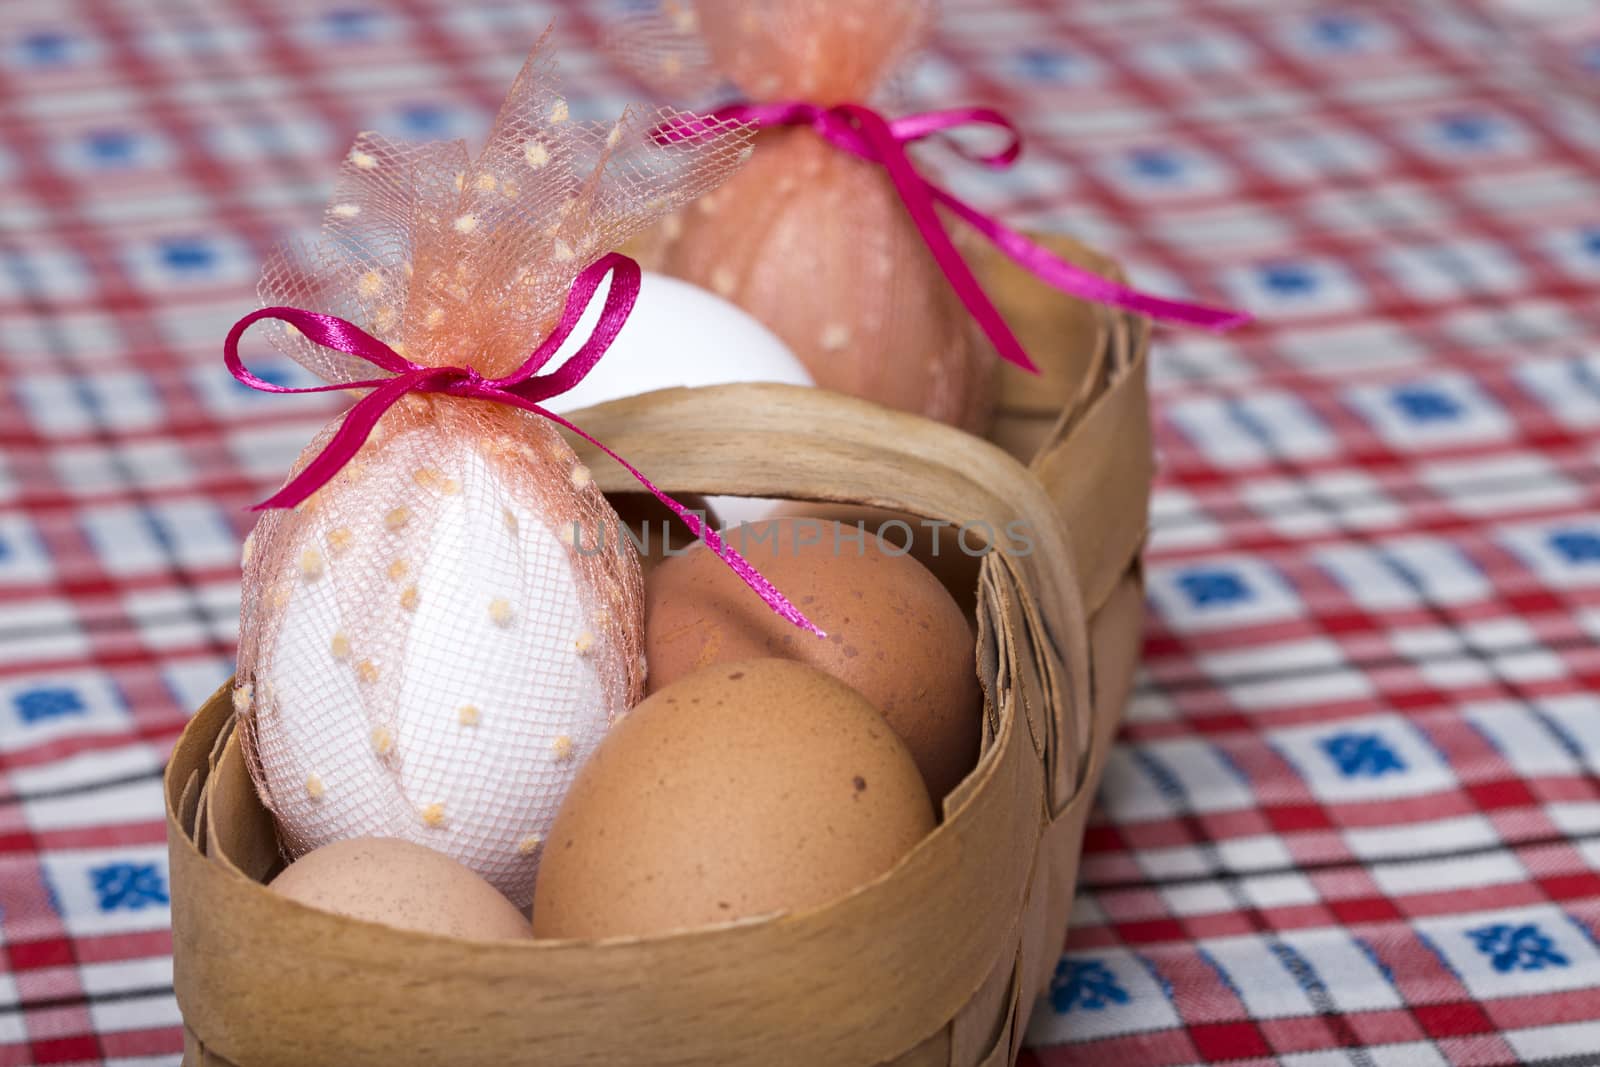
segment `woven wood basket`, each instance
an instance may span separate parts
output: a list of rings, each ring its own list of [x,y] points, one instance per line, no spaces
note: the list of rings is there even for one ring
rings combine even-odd
[[[453,1065],[805,1067],[989,1067],[1014,1063],[1034,1000],[1050,979],[1066,930],[1085,819],[1130,687],[1140,642],[1142,595],[1139,565],[1152,471],[1143,322],[1111,310],[1062,300],[1008,262],[985,263],[986,283],[1046,374],[1040,379],[1006,371],[992,443],[929,421],[817,390],[759,384],[661,392],[591,408],[577,420],[674,493],[736,494],[869,505],[951,522],[1028,523],[1034,550],[986,555],[976,581],[977,660],[986,701],[983,756],[976,770],[945,801],[941,825],[888,873],[826,907],[666,936],[598,942],[470,943],[351,920],[286,901],[261,885],[281,864],[270,818],[256,799],[235,739],[226,687],[201,708],[176,746],[166,777],[177,995],[186,1023],[186,1065],[393,1067]],[[606,491],[628,491],[627,477],[597,455],[584,458]],[[1115,266],[1070,241],[1046,240],[1075,261],[1114,276]]]

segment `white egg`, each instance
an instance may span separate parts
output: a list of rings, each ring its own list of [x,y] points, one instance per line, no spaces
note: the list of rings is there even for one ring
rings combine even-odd
[[[813,380],[802,364],[776,335],[738,306],[699,286],[662,274],[643,272],[641,289],[631,315],[602,359],[578,386],[547,404],[560,413],[658,389],[750,382],[772,382],[810,386]],[[713,495],[708,501],[724,525],[760,521],[771,508],[772,501]],[[588,338],[598,320],[611,281],[605,280],[571,337],[563,344],[551,366],[557,366]]]
[[[297,852],[353,837],[396,837],[433,848],[469,866],[521,907],[530,900],[540,844],[577,769],[627,705],[604,681],[627,671],[627,650],[608,644],[593,612],[607,604],[607,588],[589,585],[555,526],[531,498],[507,484],[474,440],[459,434],[434,443],[424,428],[393,438],[347,490],[369,501],[409,501],[393,511],[344,504],[335,489],[321,506],[294,522],[280,514],[269,538],[288,539],[272,553],[291,573],[267,576],[266,586],[287,591],[277,624],[247,612],[240,673],[254,682],[253,760],[284,835]],[[419,489],[415,471],[446,471],[452,487],[444,493]],[[338,550],[330,549],[329,522],[338,522]]]
[[[574,389],[551,400],[548,406],[559,413],[663,388],[750,382],[775,382],[810,386],[813,379],[781,340],[747,312],[710,291],[665,275],[644,271],[639,296],[623,328],[594,369]],[[599,317],[611,281],[608,277],[550,366],[559,365],[589,337]]]

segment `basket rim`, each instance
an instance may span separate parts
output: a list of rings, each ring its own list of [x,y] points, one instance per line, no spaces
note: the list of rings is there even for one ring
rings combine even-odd
[[[924,851],[943,847],[947,835],[941,836],[954,815],[976,801],[974,797],[993,778],[1006,747],[997,736],[959,788],[966,793],[962,806],[944,817],[888,870],[821,904],[647,934],[588,939],[583,938],[477,939],[417,930],[329,912],[272,891],[268,884],[241,868],[224,850],[215,855],[218,867],[264,895],[272,907],[284,906],[309,914],[335,917],[340,923],[355,922],[372,928],[383,936],[431,942],[457,942],[476,945],[488,944],[512,953],[544,950],[601,949],[701,940],[743,928],[809,920],[847,904],[854,897],[880,889]],[[176,802],[168,800],[166,817],[169,834],[178,834],[198,853],[198,845],[179,821]],[[163,772],[164,789],[170,798],[187,786],[176,781],[176,761],[170,760]],[[212,743],[237,721],[231,711],[208,738],[197,734],[195,740],[209,750]],[[225,741],[214,775],[241,745],[236,732]],[[206,701],[206,706],[230,700],[232,676]],[[1018,717],[1014,713],[1002,716],[1001,727],[1008,739]],[[180,736],[180,746],[202,717],[193,715]],[[211,853],[201,853],[203,859],[213,859]]]

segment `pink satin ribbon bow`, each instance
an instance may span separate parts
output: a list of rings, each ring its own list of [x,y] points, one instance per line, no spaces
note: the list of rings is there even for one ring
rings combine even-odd
[[[1056,256],[1017,231],[984,214],[921,176],[907,153],[908,144],[959,126],[977,124],[1003,129],[1011,136],[1004,149],[983,155],[956,145],[963,157],[995,169],[1010,167],[1021,154],[1021,134],[1010,120],[994,109],[974,107],[924,113],[891,120],[862,104],[846,103],[827,108],[804,102],[736,103],[714,110],[707,118],[682,117],[657,128],[657,138],[669,142],[703,136],[727,121],[745,121],[761,126],[809,126],[830,144],[884,167],[927,245],[965,306],[1003,358],[1031,372],[1037,369],[952,242],[934,206],[942,206],[986,237],[1005,255],[1061,292],[1145,315],[1149,318],[1222,332],[1251,320],[1245,313],[1160,298],[1111,281]]]
[[[384,413],[408,393],[438,393],[511,405],[549,419],[594,445],[625,468],[646,489],[671,510],[782,618],[821,637],[827,636],[698,516],[656,487],[647,477],[595,438],[540,403],[575,387],[594,367],[618,335],[638,296],[641,278],[639,265],[627,256],[611,252],[577,274],[558,325],[521,366],[506,377],[487,379],[470,367],[426,367],[405,359],[386,344],[344,319],[290,307],[267,307],[245,316],[230,329],[224,347],[226,365],[237,381],[263,392],[292,394],[371,389],[350,408],[333,438],[301,472],[254,510],[294,507],[322,487],[357,454]],[[241,361],[237,344],[251,324],[266,318],[282,319],[318,345],[366,360],[391,376],[301,388],[279,386],[255,376]],[[571,334],[608,271],[614,275],[597,326],[578,351],[553,372],[538,374]]]

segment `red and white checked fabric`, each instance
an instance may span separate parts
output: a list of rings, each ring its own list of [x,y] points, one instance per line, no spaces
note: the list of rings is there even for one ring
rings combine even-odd
[[[1281,1063],[1296,1067],[1600,1063],[1600,178],[1600,11],[1586,0],[951,0],[940,44],[908,82],[913,104],[1001,106],[1030,137],[1023,164],[1005,174],[948,166],[953,191],[1023,223],[1065,229],[1121,257],[1145,287],[1249,307],[1261,324],[1227,339],[1163,332],[1154,359],[1163,469],[1149,569],[1151,622],[1144,669],[1089,835],[1073,931],[1029,1033],[1034,1067]],[[219,339],[243,310],[266,248],[313,223],[342,148],[359,128],[425,138],[480,133],[529,43],[556,16],[577,111],[603,115],[640,93],[592,49],[609,4],[520,0],[8,0],[0,5],[0,1064],[176,1063],[159,768],[186,716],[228,673],[237,624],[237,547],[258,499],[329,412],[325,402],[250,394],[222,370]],[[304,372],[263,357],[264,372],[297,383]]]

